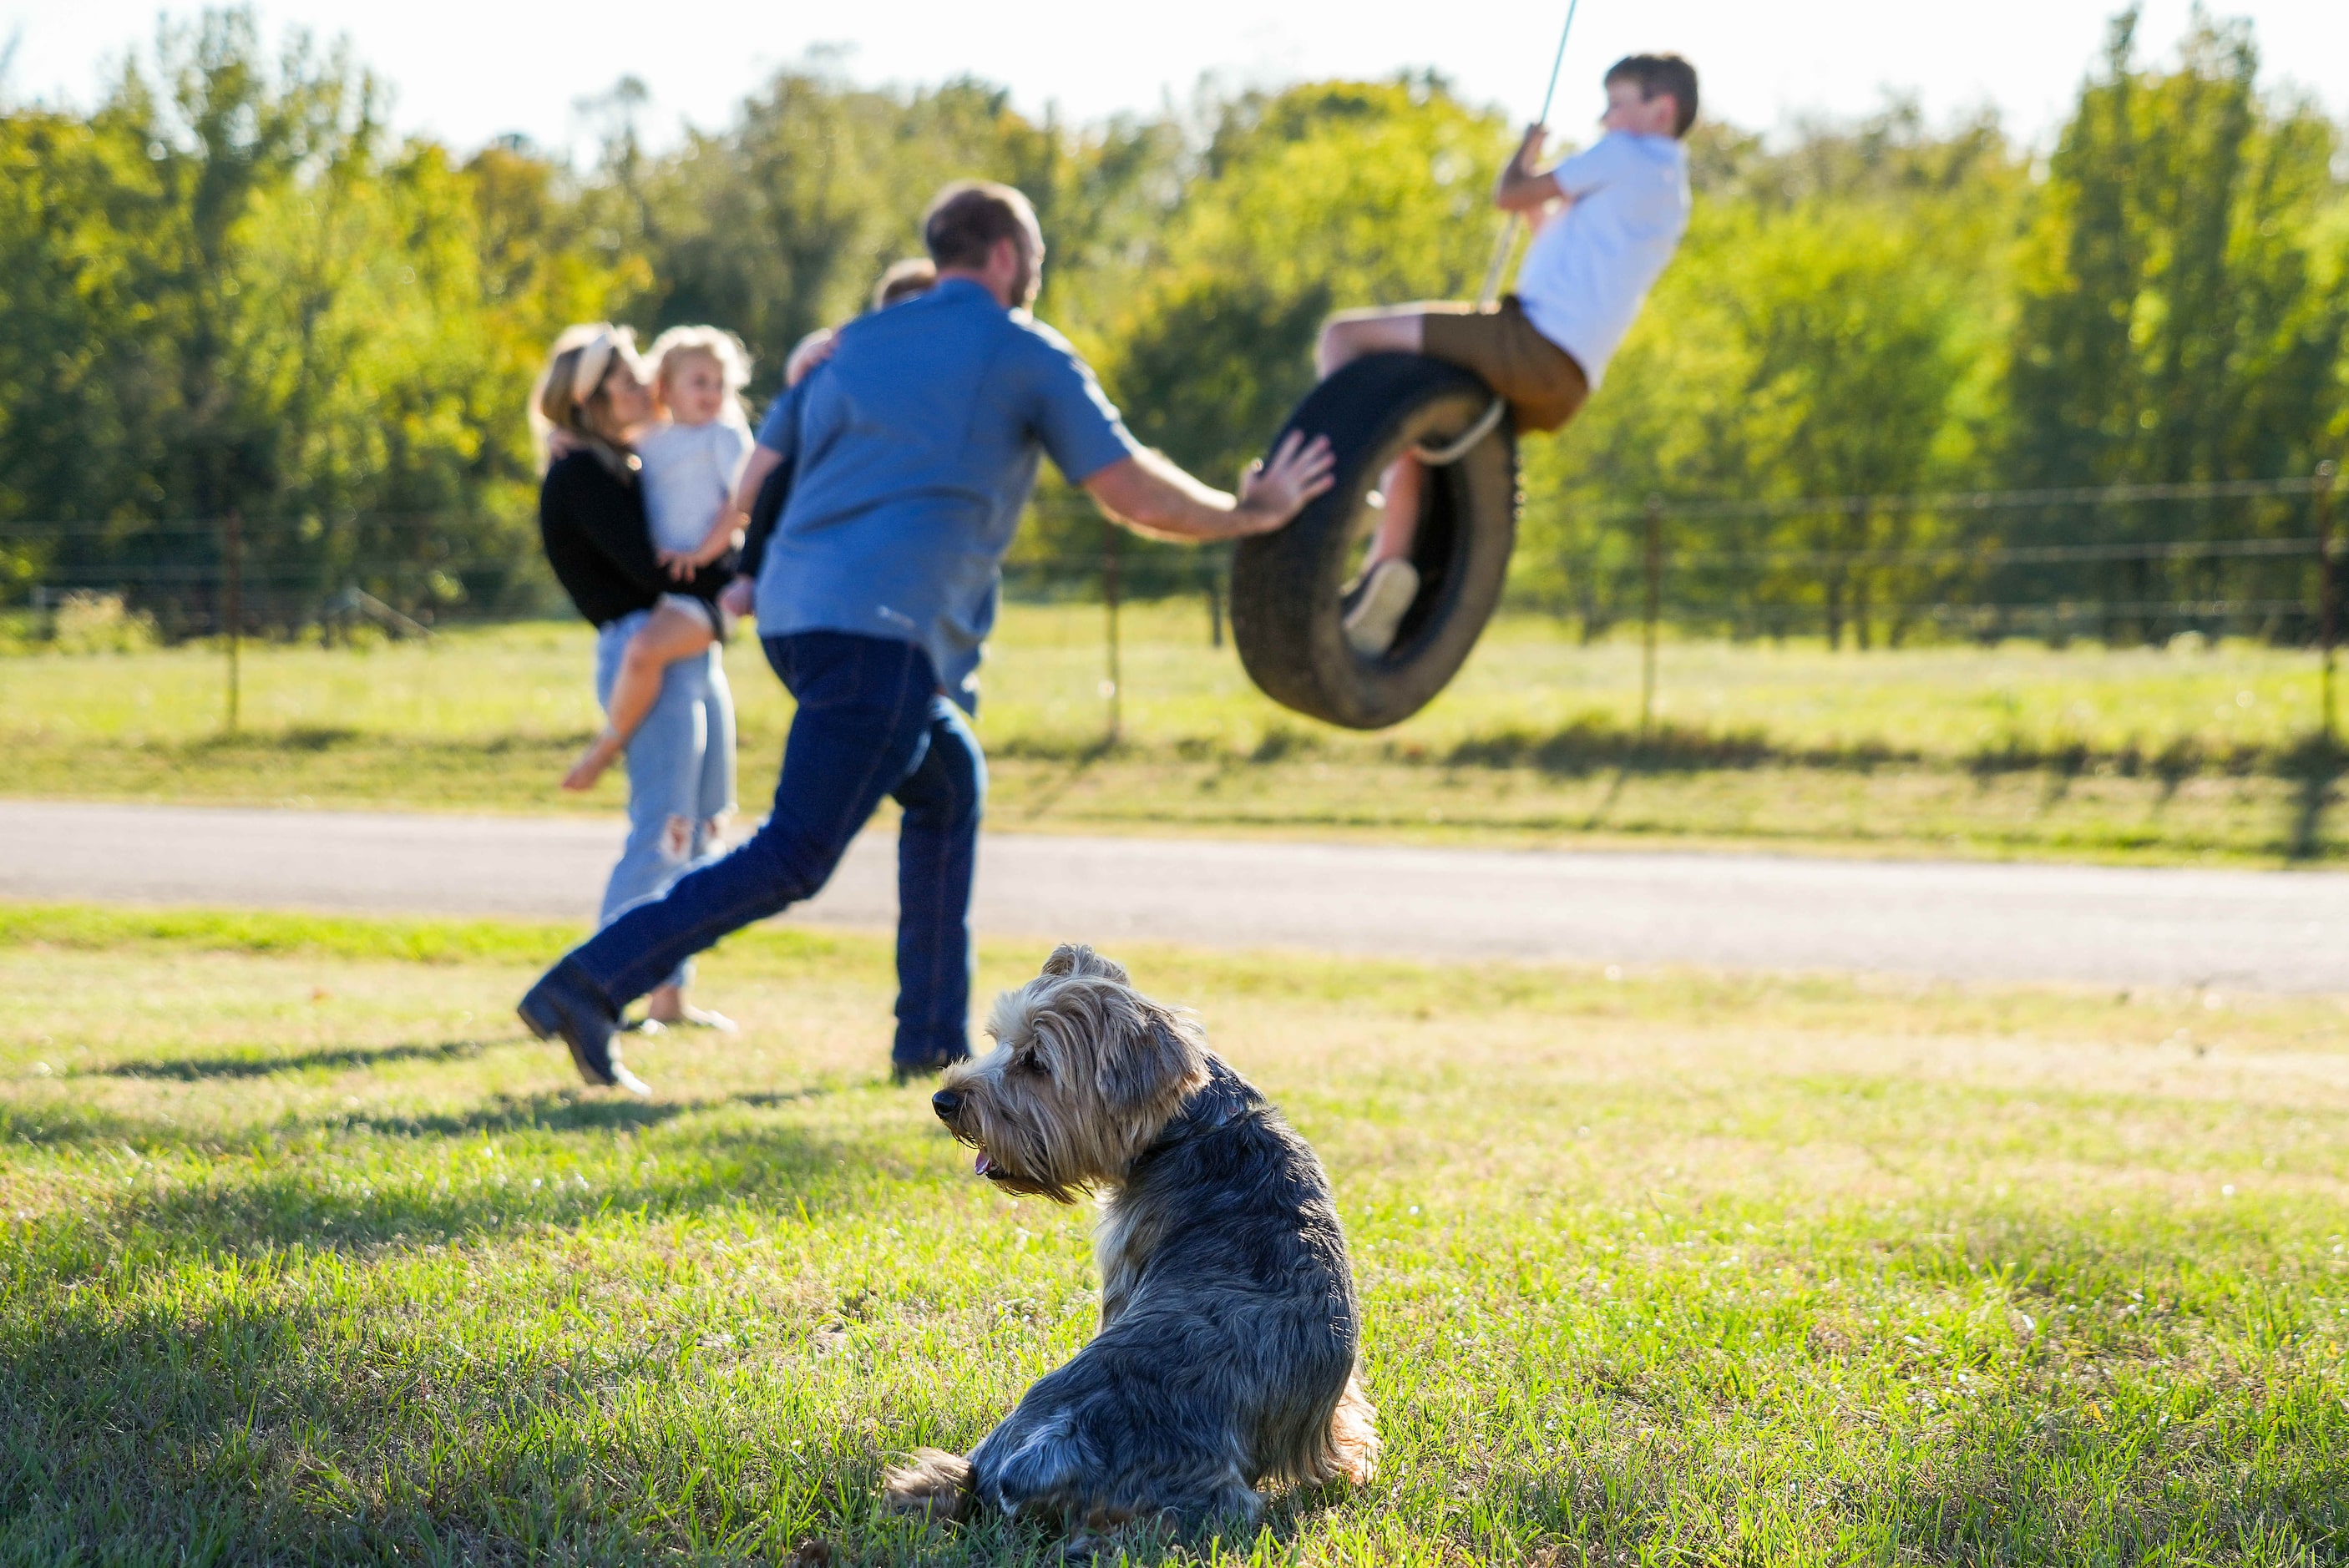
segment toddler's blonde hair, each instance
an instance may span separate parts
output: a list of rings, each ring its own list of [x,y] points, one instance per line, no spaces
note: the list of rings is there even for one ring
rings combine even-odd
[[[750,380],[751,358],[740,336],[713,325],[678,325],[666,330],[656,338],[646,355],[657,389],[664,390],[668,383],[672,359],[698,354],[709,356],[719,366],[725,387],[734,397],[728,399],[728,409],[736,411],[740,395]]]

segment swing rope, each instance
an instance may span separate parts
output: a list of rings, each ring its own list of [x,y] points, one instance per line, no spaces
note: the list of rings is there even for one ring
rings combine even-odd
[[[1505,222],[1492,259],[1479,301],[1480,306],[1490,306],[1497,297],[1502,278],[1514,246],[1522,220],[1520,214],[1511,211]],[[1536,123],[1546,124],[1549,117],[1578,0],[1570,0],[1554,61],[1553,69]]]
[[[1495,397],[1486,409],[1468,429],[1456,438],[1439,447],[1421,447],[1416,449],[1416,455],[1423,465],[1430,467],[1444,467],[1457,461],[1478,445],[1495,428],[1508,410],[1508,405],[1505,399]]]
[[[1489,436],[1507,412],[1507,403],[1497,396],[1477,420],[1461,436],[1438,447],[1417,447],[1415,455],[1428,467],[1444,467],[1457,461]],[[1480,309],[1494,304],[1522,222],[1519,213],[1510,212],[1502,227],[1478,302]],[[1578,0],[1570,0],[1537,124],[1546,124],[1550,113]]]

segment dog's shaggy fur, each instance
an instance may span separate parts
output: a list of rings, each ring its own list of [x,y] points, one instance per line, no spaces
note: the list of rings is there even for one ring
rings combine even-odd
[[[1217,1517],[1250,1523],[1262,1514],[1259,1483],[1369,1480],[1379,1450],[1373,1411],[1358,1381],[1359,1305],[1329,1181],[1313,1151],[1254,1088],[1208,1050],[1195,1021],[1133,991],[1123,968],[1082,946],[1061,946],[1035,981],[998,999],[988,1026],[998,1045],[984,1059],[950,1068],[934,1107],[957,1139],[978,1149],[978,1171],[1004,1190],[1070,1202],[1088,1189],[1106,1195],[1095,1243],[1102,1284],[1101,1332],[1072,1361],[1040,1380],[967,1458],[926,1449],[886,1476],[886,1501],[897,1510],[960,1520],[981,1509],[1085,1529],[1160,1518],[1187,1528]]]

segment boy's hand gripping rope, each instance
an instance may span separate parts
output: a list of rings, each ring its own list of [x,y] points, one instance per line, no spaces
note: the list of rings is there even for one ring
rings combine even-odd
[[[1508,408],[1505,401],[1496,396],[1489,407],[1464,435],[1439,447],[1416,449],[1422,463],[1440,468],[1458,460],[1493,431]],[[1491,306],[1497,297],[1500,284],[1517,236],[1522,217],[1514,211],[1507,215],[1496,242],[1478,303],[1480,307]],[[1578,0],[1570,0],[1541,110],[1535,123],[1546,125],[1551,108]]]
[[[1513,211],[1506,218],[1494,253],[1478,302],[1480,306],[1492,304],[1497,297],[1501,281],[1515,242],[1521,220],[1520,215]],[[1541,110],[1536,120],[1536,124],[1546,124],[1549,115],[1578,0],[1570,0]]]

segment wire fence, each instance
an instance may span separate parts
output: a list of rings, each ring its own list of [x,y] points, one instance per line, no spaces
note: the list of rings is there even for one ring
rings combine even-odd
[[[2320,727],[2331,737],[2337,609],[2332,463],[2309,474],[2263,480],[1783,499],[1651,497],[1633,506],[1542,497],[1530,505],[1513,566],[1512,603],[1568,621],[1591,640],[1633,624],[1642,639],[1641,727],[1653,717],[1655,646],[1661,629],[1745,640],[1821,636],[1830,647],[1889,648],[1922,639],[2163,642],[2181,634],[2242,635],[2316,651],[2323,671]],[[186,520],[0,523],[0,593],[13,588],[23,642],[56,641],[72,624],[119,618],[165,640],[220,638],[228,658],[228,723],[235,724],[238,645],[253,635],[347,640],[362,626],[393,637],[426,636],[449,623],[560,612],[564,603],[539,558],[534,524],[512,519],[440,513],[304,521]],[[1106,734],[1122,730],[1121,603],[1195,595],[1206,642],[1225,643],[1230,548],[1186,549],[1136,539],[1104,522],[1080,496],[1040,503],[1038,521],[1004,565],[1005,592],[1016,600],[1102,604]]]

